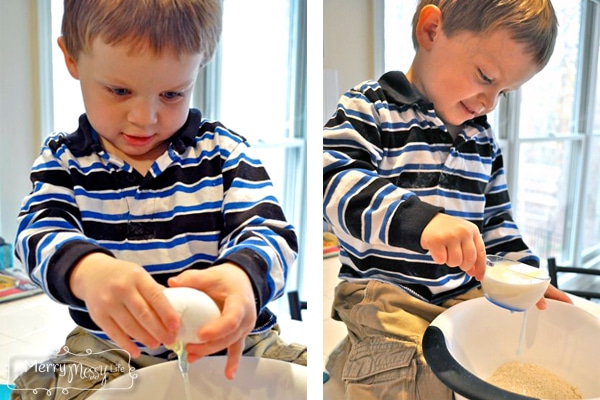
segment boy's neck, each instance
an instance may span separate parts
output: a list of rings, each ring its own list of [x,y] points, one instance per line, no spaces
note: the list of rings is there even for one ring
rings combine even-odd
[[[447,125],[445,125],[449,133],[452,137],[455,140],[458,135],[460,131],[461,133],[462,128],[461,126]]]
[[[425,99],[423,100],[429,101],[423,93],[420,82],[414,72],[414,63],[405,74],[407,79],[411,84],[416,91]],[[445,120],[444,123],[449,133],[454,140],[458,135],[458,133],[462,130],[462,126],[457,126],[446,124]],[[435,103],[434,108],[435,110]]]

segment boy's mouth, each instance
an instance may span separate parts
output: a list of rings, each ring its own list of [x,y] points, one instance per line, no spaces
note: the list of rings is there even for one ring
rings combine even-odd
[[[122,135],[125,140],[129,145],[136,146],[143,146],[149,144],[153,139],[154,135],[146,136],[135,136],[124,133]]]
[[[479,112],[472,109],[464,103],[461,101],[460,103],[466,112],[471,115],[471,119],[479,114]]]

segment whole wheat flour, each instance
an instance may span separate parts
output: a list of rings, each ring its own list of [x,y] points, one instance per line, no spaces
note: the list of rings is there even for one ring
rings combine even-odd
[[[528,396],[533,397],[551,400],[558,399],[562,400],[579,399],[583,398],[578,389],[557,375],[537,365],[528,363],[509,362],[501,365],[487,381],[489,383],[508,391]]]

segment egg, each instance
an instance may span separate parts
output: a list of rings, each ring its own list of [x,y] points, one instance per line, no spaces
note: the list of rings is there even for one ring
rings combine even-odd
[[[206,294],[202,291],[187,287],[174,287],[170,288],[165,288],[163,292],[173,307],[179,314],[181,318],[181,324],[177,334],[177,341],[185,343],[202,343],[197,335],[198,330],[216,319],[220,316],[220,310],[214,301]]]

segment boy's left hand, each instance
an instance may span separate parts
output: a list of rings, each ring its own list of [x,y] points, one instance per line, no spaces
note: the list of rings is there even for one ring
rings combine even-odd
[[[188,352],[188,361],[193,362],[203,357],[227,348],[227,359],[225,374],[228,379],[233,379],[244,349],[245,338],[255,326],[257,316],[253,289],[249,278],[243,269],[232,263],[225,263],[203,270],[188,270],[173,278],[169,279],[169,287],[190,287],[203,291],[215,301],[221,311],[221,317],[199,330],[198,335],[203,342],[202,344],[188,344],[186,348]]]
[[[551,285],[549,285],[545,293],[543,298],[536,303],[536,307],[541,310],[544,310],[546,307],[545,297],[546,298],[552,299],[568,303],[573,304],[572,300],[569,297],[565,292],[561,291],[555,287]]]

